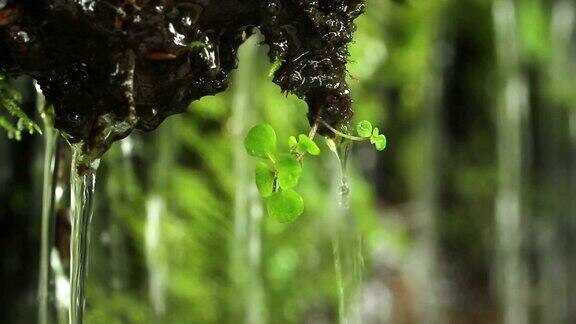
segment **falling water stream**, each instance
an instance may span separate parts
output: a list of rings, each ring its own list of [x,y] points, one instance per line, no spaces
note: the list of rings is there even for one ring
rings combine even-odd
[[[499,0],[494,3],[493,11],[496,39],[497,59],[501,86],[499,96],[496,120],[497,127],[498,185],[495,207],[496,251],[496,267],[499,297],[503,310],[503,323],[527,323],[529,318],[529,286],[525,261],[522,255],[524,228],[528,213],[522,192],[526,155],[525,148],[526,138],[524,138],[529,109],[529,99],[528,87],[520,65],[521,50],[518,37],[517,16],[517,8],[513,0]]]
[[[166,191],[169,185],[168,180],[174,157],[174,148],[171,140],[174,136],[172,129],[168,127],[159,129],[154,141],[156,160],[153,167],[153,173],[155,176],[152,181],[152,190],[148,195],[146,202],[145,245],[145,252],[146,262],[149,273],[149,298],[152,310],[152,315],[155,322],[159,322],[163,321],[166,310],[166,280],[168,272],[167,265],[163,262],[159,262],[162,258],[163,233],[162,228],[163,221],[169,215],[167,205]]]
[[[254,111],[255,99],[250,94],[257,92],[252,74],[256,66],[257,54],[257,37],[252,37],[241,48],[239,53],[240,63],[233,91],[232,129],[234,136],[234,169],[236,188],[234,202],[234,235],[231,241],[231,257],[230,272],[232,280],[231,308],[235,318],[243,318],[243,322],[252,324],[267,323],[267,318],[264,290],[261,271],[262,227],[263,212],[257,189],[251,183],[252,172],[243,142],[243,134],[248,133],[248,128],[255,116]]]
[[[39,304],[39,315],[38,320],[40,324],[46,324],[50,322],[49,317],[50,315],[49,306],[54,297],[53,294],[50,265],[50,253],[52,248],[54,227],[53,200],[54,196],[53,183],[53,176],[56,162],[55,155],[57,138],[52,130],[45,129],[45,146],[44,169],[43,199],[42,206],[41,233],[40,261],[39,270],[38,294]]]
[[[573,133],[575,111],[573,97],[558,96],[559,89],[573,89],[576,53],[573,40],[576,32],[576,4],[570,0],[553,1],[550,18],[551,58],[547,66],[550,81],[548,99],[547,113],[540,115],[536,121],[543,132],[536,140],[542,148],[541,164],[542,186],[548,193],[546,199],[549,203],[536,205],[535,212],[538,212],[536,237],[538,244],[540,275],[537,291],[540,305],[540,313],[537,321],[544,323],[569,323],[576,313],[572,303],[575,289],[573,279],[574,259],[567,251],[572,251],[571,242],[566,238],[567,228],[574,227],[574,198],[576,196],[573,178],[576,158],[569,159],[569,152],[576,153]]]
[[[42,112],[44,123],[44,166],[42,204],[40,260],[39,269],[38,294],[38,322],[41,324],[47,324],[52,322],[50,309],[50,305],[54,300],[53,278],[50,263],[50,256],[54,241],[54,229],[55,225],[54,204],[55,187],[57,170],[58,156],[58,133],[53,127],[52,117],[45,111],[44,100],[39,93],[38,105]]]
[[[71,220],[70,263],[70,274],[71,290],[70,294],[71,302],[69,320],[71,324],[83,323],[83,319],[85,302],[85,280],[87,272],[88,260],[89,232],[91,220],[93,212],[94,193],[96,180],[96,173],[99,163],[99,159],[91,160],[87,160],[83,154],[81,145],[72,145],[73,154],[70,179],[71,181]]]
[[[337,225],[332,242],[338,301],[338,315],[340,324],[352,324],[361,323],[361,315],[360,292],[361,288],[363,260],[362,255],[362,237],[358,229],[354,216],[350,211],[349,201],[350,189],[347,177],[348,169],[348,161],[352,145],[352,141],[344,140],[337,144],[335,153],[338,159],[340,168],[340,179],[334,182],[334,187],[338,191],[339,201],[332,213],[332,217],[337,218]]]

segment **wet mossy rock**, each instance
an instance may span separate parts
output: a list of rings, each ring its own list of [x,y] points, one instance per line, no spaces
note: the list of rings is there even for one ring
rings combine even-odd
[[[270,62],[283,62],[274,72],[274,80],[283,91],[293,93],[308,102],[310,123],[320,116],[328,123],[335,126],[350,119],[352,112],[348,86],[345,81],[348,46],[352,39],[353,22],[364,10],[363,0],[129,0],[0,0],[0,70],[12,76],[27,74],[37,80],[49,102],[55,105],[56,127],[68,135],[72,142],[84,141],[86,153],[95,157],[101,155],[113,141],[128,135],[134,129],[153,130],[168,116],[185,111],[191,101],[224,91],[229,83],[231,71],[237,67],[237,52],[240,45],[259,27],[269,48]]]

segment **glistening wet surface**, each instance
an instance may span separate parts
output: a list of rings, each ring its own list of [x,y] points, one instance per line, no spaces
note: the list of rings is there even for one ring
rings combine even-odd
[[[258,28],[264,36],[264,44],[268,45],[270,62],[283,62],[274,75],[274,80],[284,92],[293,93],[306,100],[309,106],[309,120],[313,123],[318,117],[335,126],[352,117],[351,100],[345,79],[348,54],[347,46],[352,39],[354,21],[364,10],[363,0],[266,0],[170,0],[158,1],[136,0],[110,1],[88,0],[64,1],[60,0],[28,1],[7,0],[0,3],[0,68],[10,75],[28,74],[38,81],[47,100],[55,106],[55,126],[68,136],[71,142],[85,142],[84,153],[93,158],[100,157],[115,140],[125,137],[135,128],[146,130],[155,129],[167,116],[185,111],[191,101],[223,91],[227,88],[231,72],[237,67],[237,49]]]

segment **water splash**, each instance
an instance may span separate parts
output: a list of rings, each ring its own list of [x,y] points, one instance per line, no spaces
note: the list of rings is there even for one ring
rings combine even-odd
[[[338,158],[340,170],[340,179],[334,181],[334,191],[338,191],[339,203],[336,208],[332,211],[331,216],[334,217],[337,225],[332,242],[335,272],[336,277],[338,301],[338,315],[340,324],[350,324],[361,323],[361,311],[360,294],[362,279],[363,258],[362,255],[362,237],[357,227],[356,221],[350,210],[350,188],[347,175],[348,171],[348,162],[352,146],[352,142],[347,140],[341,139],[333,151]]]
[[[99,159],[91,160],[86,160],[83,152],[83,148],[81,144],[72,145],[72,150],[73,154],[70,181],[71,179],[71,218],[70,265],[70,278],[71,286],[70,297],[71,303],[69,321],[72,324],[83,323],[83,319],[85,302],[85,281],[87,272],[89,243],[89,232],[91,220],[93,212],[93,202],[96,179],[96,173],[99,163]]]

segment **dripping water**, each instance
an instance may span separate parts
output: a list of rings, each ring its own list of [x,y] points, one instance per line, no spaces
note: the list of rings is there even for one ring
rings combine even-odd
[[[129,259],[127,255],[128,253],[126,243],[127,238],[124,229],[124,224],[121,216],[122,212],[123,203],[131,201],[134,194],[132,188],[132,180],[134,177],[134,173],[132,161],[133,144],[133,136],[130,136],[119,142],[120,150],[116,150],[118,153],[118,160],[113,160],[117,163],[121,165],[121,179],[116,179],[123,183],[121,190],[123,191],[110,195],[121,199],[113,199],[110,203],[112,213],[109,217],[108,229],[110,266],[110,271],[111,286],[114,290],[121,291],[127,288],[126,285],[129,282],[128,277],[128,268],[127,263]]]
[[[55,218],[54,208],[55,206],[54,201],[58,159],[58,133],[53,127],[53,121],[52,117],[48,111],[40,91],[37,91],[38,99],[37,104],[44,121],[44,151],[42,207],[40,242],[41,240],[40,253],[39,275],[38,288],[38,322],[41,324],[47,324],[53,322],[52,313],[50,309],[54,299],[54,288],[53,275],[50,263],[50,255],[54,242]]]
[[[337,191],[339,203],[334,205],[338,207],[332,212],[332,217],[336,218],[336,227],[332,243],[338,300],[338,315],[340,324],[350,324],[361,323],[361,315],[360,294],[362,278],[362,266],[363,262],[362,253],[362,238],[353,215],[350,210],[350,188],[347,177],[348,169],[348,162],[352,146],[352,142],[348,140],[341,140],[336,147],[335,153],[339,162],[340,174],[340,178],[334,182],[334,191]]]
[[[498,292],[503,311],[503,323],[529,323],[529,287],[526,264],[522,254],[524,227],[528,213],[522,192],[523,180],[525,176],[526,158],[525,137],[529,106],[528,86],[520,66],[521,48],[517,35],[517,16],[518,8],[513,0],[499,0],[494,3],[493,11],[496,41],[498,71],[500,75],[500,89],[496,121],[497,129],[498,189],[495,204],[496,254],[496,271]]]
[[[546,201],[535,206],[537,232],[535,233],[538,251],[539,273],[537,290],[539,306],[538,323],[560,323],[569,322],[576,314],[573,306],[575,286],[571,279],[575,266],[569,234],[574,228],[574,199],[576,195],[573,178],[575,167],[574,158],[570,159],[570,152],[576,152],[573,131],[575,111],[573,98],[558,96],[558,89],[571,87],[574,82],[575,61],[576,55],[573,41],[576,30],[576,4],[569,0],[560,0],[553,3],[550,16],[550,41],[551,57],[546,68],[550,78],[549,85],[550,89],[555,89],[547,100],[546,113],[534,118],[543,132],[535,138],[536,143],[541,149],[541,164],[534,168],[541,169],[542,179],[539,197],[540,201]]]
[[[87,160],[83,154],[83,147],[79,144],[71,146],[73,154],[70,179],[71,181],[71,220],[70,257],[70,295],[71,305],[70,309],[69,322],[73,324],[83,323],[83,319],[85,302],[85,282],[87,271],[88,262],[89,232],[93,210],[94,194],[96,178],[96,173],[99,163],[99,159],[91,160]]]
[[[236,77],[233,95],[233,106],[232,127],[234,134],[234,172],[236,176],[236,186],[234,202],[234,235],[231,241],[231,250],[232,260],[230,266],[230,274],[233,279],[230,299],[232,311],[234,318],[242,318],[243,322],[253,324],[266,323],[265,291],[262,283],[261,264],[262,226],[263,212],[257,189],[251,183],[252,172],[242,139],[248,131],[248,127],[254,118],[254,98],[250,94],[256,91],[252,76],[257,58],[257,39],[252,36],[240,50],[239,56],[242,63],[239,67]]]
[[[168,269],[165,262],[160,262],[163,258],[163,236],[162,225],[165,219],[169,216],[167,205],[166,191],[169,186],[169,171],[172,167],[174,156],[174,150],[171,139],[174,135],[170,127],[165,127],[158,130],[158,133],[154,140],[155,153],[157,157],[153,167],[155,176],[152,181],[152,190],[148,195],[146,202],[145,245],[145,252],[146,262],[149,274],[149,298],[152,310],[153,321],[160,322],[164,320],[166,308],[166,280],[168,273]]]
[[[50,270],[53,277],[53,282],[51,288],[53,288],[54,303],[56,315],[56,322],[60,324],[68,323],[68,318],[70,310],[70,281],[68,268],[66,263],[69,257],[64,251],[60,251],[57,247],[63,244],[57,240],[66,240],[56,235],[56,228],[60,222],[65,222],[69,225],[69,208],[69,201],[70,195],[68,194],[70,181],[69,180],[69,169],[71,153],[63,139],[59,138],[57,144],[56,159],[54,185],[53,207],[54,237],[53,245],[49,254]]]
[[[159,319],[163,318],[165,311],[165,272],[160,260],[161,227],[162,215],[165,208],[165,204],[164,200],[160,195],[154,194],[147,199],[146,206],[145,240],[146,256],[146,262],[149,273],[149,298],[152,309],[153,319]]]

